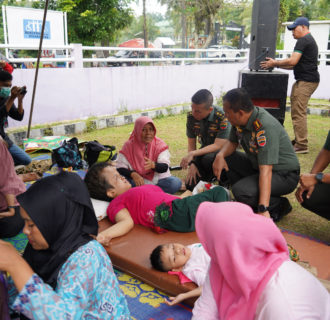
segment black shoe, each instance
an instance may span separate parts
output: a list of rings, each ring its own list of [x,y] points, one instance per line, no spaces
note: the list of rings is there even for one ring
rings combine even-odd
[[[279,206],[270,212],[271,218],[272,218],[274,222],[276,222],[280,221],[282,217],[283,217],[292,211],[292,207],[288,199],[284,197],[281,197],[280,203]]]
[[[296,142],[295,139],[293,140],[291,140],[292,145],[294,146]]]

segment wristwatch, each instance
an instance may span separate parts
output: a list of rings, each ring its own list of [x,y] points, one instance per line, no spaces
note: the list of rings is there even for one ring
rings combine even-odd
[[[264,206],[266,205],[260,204],[258,206],[258,213],[263,213],[269,210],[269,207]]]
[[[322,183],[323,176],[324,176],[323,172],[320,172],[315,175],[315,179],[316,179],[318,183]]]

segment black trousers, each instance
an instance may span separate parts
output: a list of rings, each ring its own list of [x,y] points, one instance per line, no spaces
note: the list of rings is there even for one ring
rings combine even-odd
[[[251,162],[245,153],[236,151],[225,159],[229,168],[229,172],[227,172],[227,176],[232,187],[232,191],[236,201],[248,204],[255,212],[259,203],[259,171],[254,169]],[[281,201],[281,196],[291,193],[297,186],[299,179],[299,170],[295,171],[281,171],[272,171],[271,193],[269,205],[269,213],[276,212],[279,208]]]
[[[24,221],[21,216],[20,213],[19,206],[15,207],[15,212],[14,216],[4,218],[0,219],[0,238],[6,238],[13,237],[16,235],[23,229],[24,225]]]
[[[210,153],[200,156],[194,158],[195,165],[196,165],[198,170],[201,175],[201,177],[196,176],[196,183],[192,183],[186,186],[188,190],[192,191],[193,189],[200,180],[209,182],[213,180],[215,176],[214,175],[212,166],[215,158],[218,152],[212,152],[214,153]]]
[[[303,207],[329,220],[330,220],[330,184],[326,184],[322,183],[324,184],[318,184],[316,185],[310,198],[308,200],[306,197],[307,192],[303,193],[303,198],[304,200],[302,204]]]

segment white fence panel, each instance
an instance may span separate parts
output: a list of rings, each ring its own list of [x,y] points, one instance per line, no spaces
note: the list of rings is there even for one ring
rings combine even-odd
[[[37,124],[85,118],[92,116],[111,115],[120,111],[152,108],[173,105],[190,101],[192,95],[201,88],[209,89],[218,98],[222,93],[236,87],[238,83],[238,74],[240,70],[247,67],[247,63],[236,62],[238,63],[221,63],[186,65],[153,66],[98,68],[48,68],[40,69],[35,101],[32,125]],[[28,92],[24,100],[25,116],[22,122],[9,120],[10,127],[27,125],[30,108],[35,69],[16,69],[13,74],[14,78],[13,85],[26,85]],[[330,79],[329,66],[320,66],[321,81],[319,86],[313,95],[314,98],[330,99],[329,85]],[[286,71],[290,74],[289,81],[288,96],[290,93],[292,84],[294,80],[292,71]]]

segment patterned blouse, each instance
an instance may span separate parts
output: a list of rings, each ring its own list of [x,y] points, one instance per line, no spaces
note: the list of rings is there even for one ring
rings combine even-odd
[[[41,320],[45,319],[50,320],[86,319],[90,320],[103,319],[125,320],[130,319],[128,307],[125,299],[121,291],[109,258],[104,249],[98,242],[93,240],[76,250],[63,265],[58,275],[57,285],[55,291],[36,274],[33,274],[20,293],[17,296],[17,291],[11,279],[9,281],[9,304],[12,309],[17,312],[22,313],[29,318]]]

